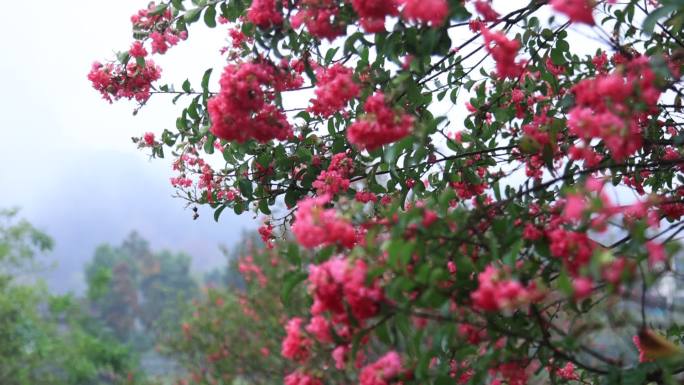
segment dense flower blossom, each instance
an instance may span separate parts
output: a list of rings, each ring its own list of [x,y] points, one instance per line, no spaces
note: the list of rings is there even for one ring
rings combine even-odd
[[[351,0],[353,8],[359,16],[361,24],[365,31],[371,33],[381,32],[385,31],[385,18],[389,16],[396,16],[399,14],[398,5],[398,0]]]
[[[349,188],[350,182],[349,178],[352,170],[353,162],[345,153],[340,153],[334,155],[327,170],[322,172],[313,183],[312,185],[317,191],[317,195],[328,195],[333,196],[342,191],[345,191]]]
[[[645,123],[649,113],[653,112],[660,96],[661,92],[654,84],[655,75],[644,58],[639,57],[628,62],[623,73],[614,73],[584,80],[575,85],[572,90],[576,98],[576,104],[569,113],[568,124],[571,133],[584,141],[586,147],[590,147],[592,139],[600,138],[616,160],[621,160],[639,150],[643,143],[641,128]]]
[[[404,5],[402,12],[402,17],[407,20],[420,22],[428,24],[433,27],[438,27],[442,25],[448,17],[449,11],[448,1],[444,0],[400,0]]]
[[[147,56],[148,54],[147,50],[144,48],[143,43],[139,41],[135,41],[129,50],[129,53],[132,57],[137,58],[143,58]]]
[[[552,0],[550,3],[555,10],[566,15],[573,22],[585,23],[593,26],[595,23],[592,13],[593,9],[594,0]]]
[[[496,311],[516,308],[520,306],[534,301],[542,296],[533,284],[526,286],[517,281],[504,278],[502,272],[490,265],[482,272],[478,276],[478,289],[470,294],[473,301],[473,306],[479,309],[487,311]]]
[[[310,375],[302,373],[297,371],[289,374],[284,378],[284,385],[323,385],[322,381],[319,379]]]
[[[517,39],[509,40],[502,32],[493,32],[486,28],[481,29],[485,42],[485,46],[487,50],[492,56],[496,63],[497,75],[501,78],[517,78],[523,73],[523,67],[521,63],[517,63],[515,59],[520,48],[520,43]]]
[[[340,244],[346,247],[352,247],[356,241],[356,233],[354,227],[347,221],[339,217],[335,209],[326,209],[325,206],[330,200],[329,194],[314,198],[305,198],[298,203],[298,209],[295,215],[295,220],[292,226],[292,230],[297,240],[302,246],[310,248],[335,244]]]
[[[377,202],[378,198],[375,194],[369,191],[358,191],[355,195],[355,200],[362,203]]]
[[[155,65],[153,61],[147,60],[144,66],[140,66],[136,63],[128,63],[126,66],[112,63],[104,64],[97,62],[94,63],[87,78],[92,82],[93,87],[101,93],[104,99],[110,102],[123,98],[128,99],[134,99],[140,102],[146,101],[151,96],[151,92],[152,83],[161,78],[161,69]]]
[[[330,0],[301,0],[297,5],[298,12],[291,18],[291,23],[294,28],[299,28],[303,23],[307,30],[311,35],[321,39],[333,40],[339,36],[343,36],[346,32],[346,25],[338,19],[339,10],[338,1]]]
[[[389,352],[373,363],[364,367],[361,371],[359,378],[361,385],[387,385],[393,382],[401,373],[403,369],[402,366],[401,358],[396,351]]]
[[[281,353],[283,357],[299,362],[304,362],[310,357],[310,348],[312,341],[304,336],[301,329],[304,321],[300,318],[296,317],[289,320],[285,328],[286,332],[286,336],[282,343],[282,348]]]
[[[595,247],[594,242],[590,240],[586,233],[565,230],[561,228],[558,228],[546,233],[550,241],[550,250],[552,255],[563,259],[564,264],[571,274],[577,275],[580,269],[589,263]]]
[[[224,140],[244,142],[252,138],[263,143],[273,139],[284,140],[291,135],[291,126],[284,113],[271,102],[273,98],[273,91],[289,88],[294,85],[301,84],[301,78],[297,78],[287,72],[286,68],[278,67],[266,62],[247,62],[227,65],[220,79],[221,92],[209,100],[207,106],[212,121],[211,132],[216,136]]]
[[[403,112],[397,111],[388,105],[382,92],[376,92],[365,101],[364,108],[365,114],[348,127],[347,137],[349,142],[367,150],[372,150],[384,145],[401,139],[409,134],[412,128],[413,122],[413,117]]]
[[[153,53],[165,54],[171,46],[177,45],[179,41],[187,39],[187,32],[178,30],[174,28],[173,15],[169,7],[162,12],[156,12],[157,5],[152,1],[147,8],[141,10],[130,18],[136,33],[146,34],[152,41],[151,45]],[[146,51],[141,47],[135,47],[136,54],[131,52],[132,56],[137,57],[144,52],[146,56]]]
[[[324,343],[330,343],[333,341],[332,336],[330,330],[331,326],[328,320],[322,316],[318,315],[311,318],[310,323],[306,327],[306,331],[310,334],[314,336],[319,342]]]
[[[276,8],[277,0],[254,0],[247,13],[247,19],[254,24],[262,28],[269,28],[283,23],[283,15]]]
[[[156,31],[151,33],[150,37],[152,41],[151,45],[152,47],[152,53],[157,53],[162,54],[166,53],[171,46],[177,45],[179,41],[187,38],[187,32],[182,32],[177,34],[168,30],[162,33]]]
[[[131,22],[136,29],[146,30],[150,30],[158,24],[171,21],[173,17],[171,9],[167,9],[160,13],[155,11],[158,5],[154,2],[150,2],[147,8],[142,9],[132,16],[131,17]]]
[[[342,111],[347,104],[358,96],[360,92],[360,86],[353,80],[353,70],[340,64],[336,64],[328,68],[320,68],[316,70],[317,85],[315,92],[316,98],[311,100],[312,105],[308,110],[314,113],[326,117]]]
[[[309,286],[314,298],[312,313],[316,315],[328,311],[337,316],[343,316],[342,320],[346,320],[345,302],[349,307],[353,316],[360,322],[376,315],[379,308],[379,302],[383,299],[383,294],[377,282],[367,284],[366,279],[368,269],[366,263],[361,260],[351,261],[346,258],[336,257],[320,265],[311,266],[309,274]]]
[[[564,367],[560,368],[557,369],[556,374],[561,378],[567,380],[571,380],[575,381],[580,379],[578,375],[575,371],[576,370],[575,366],[572,362],[568,362]]]
[[[238,270],[243,276],[248,283],[255,277],[256,277],[261,287],[265,287],[267,283],[267,278],[260,267],[254,263],[254,260],[252,256],[247,256],[238,260]]]
[[[637,151],[642,145],[642,141],[639,126],[628,121],[625,121],[611,112],[596,113],[592,108],[575,108],[570,112],[568,124],[571,133],[589,142],[592,138],[603,138],[606,145],[616,159],[621,160],[627,156]]]
[[[527,365],[521,362],[509,362],[502,364],[490,371],[496,378],[491,383],[491,385],[526,385],[528,382]]]

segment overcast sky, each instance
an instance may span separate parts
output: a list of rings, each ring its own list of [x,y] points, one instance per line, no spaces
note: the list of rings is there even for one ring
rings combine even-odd
[[[218,243],[234,244],[243,228],[255,225],[249,214],[238,218],[224,214],[220,224],[215,224],[208,208],[200,208],[201,219],[193,222],[190,210],[184,209],[183,202],[170,198],[173,191],[168,181],[172,175],[168,161],[149,160],[146,154],[136,149],[130,139],[147,131],[159,132],[174,125],[177,111],[166,97],[153,98],[137,117],[132,116],[133,103],[121,102],[109,105],[92,89],[86,77],[92,61],[111,59],[115,50],[126,50],[131,43],[130,16],[148,2],[139,0],[34,0],[6,2],[3,7],[3,21],[0,25],[0,40],[2,88],[0,95],[0,125],[3,147],[0,155],[0,207],[21,206],[23,216],[53,236],[57,242],[57,248],[49,258],[60,265],[49,277],[51,287],[81,289],[82,264],[91,258],[95,246],[103,242],[118,243],[132,230],[137,230],[152,243],[153,248],[184,250],[196,257],[195,267],[200,270],[223,263],[217,248]],[[191,35],[192,41],[174,48],[158,62],[164,67],[163,78],[165,82],[199,79],[207,66],[221,66],[218,51],[224,39],[223,33],[210,33],[199,29]]]

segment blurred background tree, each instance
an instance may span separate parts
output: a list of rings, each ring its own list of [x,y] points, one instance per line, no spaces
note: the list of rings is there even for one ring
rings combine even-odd
[[[82,303],[71,296],[51,296],[43,284],[35,281],[30,273],[35,266],[35,256],[52,250],[53,242],[49,236],[34,227],[28,222],[17,218],[18,210],[1,210],[0,215],[0,385],[37,385],[140,384],[146,381],[138,371],[135,356],[122,344],[118,342],[89,315]]]

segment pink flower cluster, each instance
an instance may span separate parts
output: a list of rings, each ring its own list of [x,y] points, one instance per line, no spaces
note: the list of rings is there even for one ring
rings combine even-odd
[[[136,33],[145,33],[152,41],[152,53],[164,54],[168,51],[169,47],[176,45],[179,41],[187,39],[187,32],[178,30],[173,27],[173,15],[170,7],[160,13],[154,13],[157,7],[156,3],[151,2],[147,9],[142,9],[130,18]],[[138,48],[134,42],[134,46],[130,53],[135,57],[143,53],[142,43]]]
[[[140,41],[135,41],[132,45],[129,51],[130,56],[136,58],[143,58],[147,56],[148,54],[147,50],[144,47],[143,43]]]
[[[491,370],[490,373],[495,378],[491,383],[491,385],[527,385],[528,383],[527,365],[523,362],[506,362]]]
[[[478,289],[470,294],[475,308],[485,311],[490,311],[511,310],[540,299],[544,295],[538,291],[533,283],[526,286],[517,281],[505,278],[503,272],[490,265],[485,268],[485,270],[478,275]]]
[[[502,32],[493,32],[488,29],[483,27],[481,31],[485,41],[485,46],[487,50],[492,56],[496,63],[497,75],[501,78],[516,78],[522,75],[523,69],[523,65],[515,60],[520,47],[520,43],[517,39],[510,40]]]
[[[331,199],[329,195],[326,195],[314,198],[305,198],[298,203],[298,209],[295,215],[295,220],[292,226],[292,230],[299,244],[308,248],[338,244],[348,247],[353,247],[356,242],[356,232],[352,224],[345,220],[338,217],[336,210],[331,208],[325,208],[325,206]]]
[[[317,86],[315,92],[316,98],[311,100],[312,105],[308,110],[318,115],[328,117],[338,112],[342,111],[347,104],[358,96],[360,92],[360,86],[353,80],[353,70],[340,64],[336,64],[328,68],[320,68],[316,70]]]
[[[411,132],[414,120],[413,117],[403,112],[397,111],[387,104],[384,93],[378,91],[368,98],[364,105],[365,114],[348,127],[347,137],[349,142],[362,148],[369,150],[375,149],[385,144],[391,143],[405,137]]]
[[[322,381],[315,377],[310,376],[310,375],[299,372],[294,372],[287,375],[284,379],[284,385],[323,385]]]
[[[583,232],[577,232],[563,229],[559,227],[547,232],[547,236],[550,242],[550,250],[552,255],[556,257],[562,258],[565,266],[572,275],[578,275],[581,269],[589,263],[595,248],[595,243]]]
[[[564,14],[573,22],[586,23],[584,24],[594,25],[595,23],[592,12],[594,4],[594,0],[552,0],[550,3],[554,10]]]
[[[277,0],[253,0],[252,4],[248,10],[247,15],[248,20],[260,28],[270,28],[274,26],[281,25],[283,21],[283,15],[276,7]]]
[[[579,380],[579,377],[575,370],[575,365],[571,362],[567,362],[565,366],[557,369],[556,374],[561,378],[567,380],[575,381]]]
[[[252,256],[246,256],[248,257],[241,258],[238,262],[238,269],[248,283],[256,276],[258,282],[261,287],[265,287],[268,281],[262,270],[259,266],[255,264]]]
[[[390,351],[375,362],[364,367],[361,372],[359,379],[361,385],[387,385],[394,382],[403,371],[401,359],[398,353],[394,351]]]
[[[353,168],[353,161],[344,153],[340,153],[334,155],[328,168],[326,171],[321,172],[312,185],[317,191],[317,195],[325,195],[334,196],[341,191],[345,191],[349,188],[350,182],[349,178]]]
[[[351,0],[353,8],[360,17],[360,22],[365,31],[369,33],[385,32],[385,19],[389,16],[396,16],[399,14],[398,5],[398,0]]]
[[[165,54],[171,46],[177,45],[180,40],[185,40],[187,37],[187,33],[184,31],[177,33],[174,31],[168,29],[163,32],[153,31],[149,36],[152,41],[151,45],[152,49],[152,53]]]
[[[303,319],[296,317],[288,321],[285,328],[286,332],[286,336],[282,343],[282,347],[281,352],[282,356],[291,360],[298,362],[304,362],[309,358],[312,341],[305,336],[302,332]]]
[[[276,67],[273,63],[262,61],[237,63],[226,66],[220,80],[221,92],[209,100],[207,106],[212,121],[211,132],[219,138],[231,141],[243,142],[253,139],[263,143],[274,139],[283,140],[291,136],[292,130],[285,114],[273,104],[274,92],[298,87],[303,81],[299,75],[292,75],[288,67],[284,66]]]
[[[322,39],[334,40],[335,38],[346,34],[346,25],[337,18],[339,11],[338,1],[332,0],[301,0],[297,5],[299,10],[291,19],[291,23],[294,28],[298,28],[304,23],[308,32],[313,36]]]
[[[351,261],[347,258],[337,257],[310,268],[309,279],[309,286],[314,298],[311,312],[315,315],[320,315],[327,311],[333,315],[333,323],[350,324],[345,306],[345,301],[352,315],[361,323],[377,314],[380,302],[383,298],[383,293],[377,281],[367,284],[367,264],[362,260]]]
[[[449,8],[447,0],[401,0],[404,5],[402,12],[402,18],[407,20],[425,23],[433,27],[438,27],[443,25],[449,14]]]
[[[575,107],[569,112],[568,123],[570,133],[583,140],[585,149],[591,148],[593,139],[601,139],[616,160],[620,161],[633,154],[641,148],[643,144],[641,126],[645,124],[649,115],[657,111],[656,107],[661,92],[655,85],[655,75],[651,69],[646,58],[641,57],[626,63],[624,73],[614,73],[584,80],[574,86],[572,90],[576,98]],[[576,154],[583,153],[573,149]]]
[[[123,98],[129,99],[134,99],[140,102],[146,101],[150,96],[151,84],[161,77],[161,69],[154,64],[150,59],[142,67],[135,63],[131,62],[126,65],[110,63],[106,64],[102,64],[98,62],[94,63],[88,76],[94,88],[101,93],[104,99],[110,102]]]

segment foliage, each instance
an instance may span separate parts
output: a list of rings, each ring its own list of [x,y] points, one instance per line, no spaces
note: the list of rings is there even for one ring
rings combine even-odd
[[[273,250],[267,250],[259,246],[260,242],[251,242],[253,237],[246,235],[239,248],[244,254],[231,260],[226,276],[242,276],[242,283],[207,288],[202,299],[193,303],[192,314],[186,318],[174,337],[165,343],[165,353],[177,360],[189,371],[189,382],[203,382],[222,381],[227,384],[235,381],[253,384],[276,384],[281,382],[283,373],[295,367],[280,357],[280,343],[285,334],[280,324],[289,317],[307,308],[303,290],[294,290],[285,298],[281,296],[283,279],[287,279],[292,273],[287,265],[281,262]]]
[[[86,268],[89,302],[96,316],[112,331],[119,341],[133,344],[135,349],[142,352],[152,347],[163,335],[176,328],[188,301],[197,295],[197,286],[190,274],[191,257],[183,253],[172,253],[168,251],[152,252],[147,241],[134,232],[118,247],[103,244],[96,250],[92,261]]]
[[[43,285],[21,283],[9,272],[17,270],[23,271],[26,263],[31,263],[37,253],[49,251],[52,246],[52,239],[25,221],[16,221],[17,210],[1,212],[3,225],[0,229],[0,248],[3,252],[3,261],[11,265],[10,271],[4,269],[0,278],[0,383],[10,385],[83,385],[95,383],[108,384],[143,384],[142,379],[136,373],[135,361],[127,349],[97,328],[80,303],[70,296],[51,296]]]
[[[270,333],[253,346],[270,343],[281,326],[281,357],[270,366],[244,351],[247,358],[282,372],[286,385],[359,382],[363,385],[472,383],[669,383],[684,367],[672,349],[664,347],[653,328],[676,343],[684,336],[679,325],[652,324],[647,313],[664,278],[677,280],[670,261],[680,248],[677,237],[684,227],[684,169],[681,71],[684,57],[684,3],[678,0],[648,1],[543,0],[521,1],[399,0],[252,0],[174,0],[150,5],[132,17],[135,43],[112,62],[95,64],[88,77],[106,100],[135,99],[141,108],[150,97],[173,96],[173,103],[183,103],[183,113],[159,136],[147,132],[135,142],[158,158],[171,153],[177,175],[171,181],[184,201],[211,207],[217,221],[227,208],[238,214],[248,211],[267,216],[260,231],[283,272],[275,284],[284,298],[304,287],[312,307],[272,303],[268,320],[286,313],[291,319],[253,325],[238,335],[220,320],[240,315],[203,303],[207,317],[193,322],[233,338]],[[224,71],[210,67],[198,81],[187,80],[179,87],[156,84],[160,69],[151,60],[187,38],[192,25],[201,22],[230,36]],[[202,365],[193,383],[227,383],[237,375],[237,367]],[[222,343],[189,341],[188,351],[200,356],[218,354]],[[232,309],[236,299],[223,299]]]

